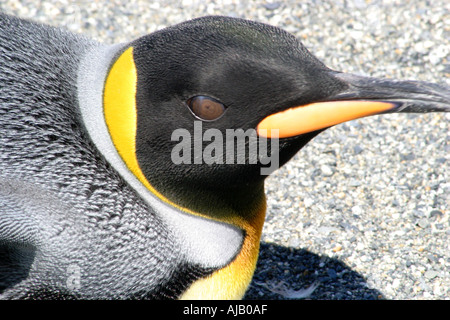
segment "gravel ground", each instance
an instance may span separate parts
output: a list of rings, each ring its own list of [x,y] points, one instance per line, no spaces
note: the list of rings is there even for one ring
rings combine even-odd
[[[262,240],[262,249],[254,280],[247,294],[246,299],[297,299],[305,296],[309,299],[450,299],[450,223],[449,142],[450,114],[407,115],[403,114],[372,117],[349,122],[325,131],[298,153],[293,160],[267,180],[268,212]],[[169,25],[202,15],[219,14],[251,19],[279,26],[296,35],[315,54],[331,68],[350,72],[382,77],[423,80],[450,84],[450,3],[446,0],[431,1],[419,0],[356,0],[246,1],[224,0],[143,1],[137,0],[85,1],[52,1],[2,0],[0,10],[83,33],[103,42],[112,43],[129,40]]]

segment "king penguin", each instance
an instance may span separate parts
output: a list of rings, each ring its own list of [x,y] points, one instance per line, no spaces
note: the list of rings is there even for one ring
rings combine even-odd
[[[242,163],[219,161],[206,163],[184,150],[193,163],[176,163],[172,154],[180,141],[172,137],[180,129],[191,134],[191,143],[203,146],[201,139],[208,130],[214,130],[217,145],[224,147],[223,160],[232,152],[218,136],[232,130],[254,131],[258,141],[278,141],[277,152],[280,167],[316,135],[327,128],[349,120],[377,114],[399,112],[449,112],[450,90],[446,86],[421,82],[378,79],[331,70],[311,54],[294,36],[273,26],[235,18],[214,16],[194,19],[121,44],[107,45],[55,28],[0,13],[0,298],[5,299],[239,299],[244,295],[254,273],[266,208],[264,189],[265,174],[260,173],[267,164],[262,158],[252,162],[249,151]],[[199,127],[201,138],[194,136]]]

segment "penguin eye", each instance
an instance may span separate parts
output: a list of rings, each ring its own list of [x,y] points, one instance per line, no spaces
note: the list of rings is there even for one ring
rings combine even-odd
[[[226,109],[225,105],[218,101],[212,98],[204,96],[196,96],[189,99],[187,102],[188,105],[193,114],[198,118],[202,120],[208,121],[212,121],[217,119],[222,116]]]

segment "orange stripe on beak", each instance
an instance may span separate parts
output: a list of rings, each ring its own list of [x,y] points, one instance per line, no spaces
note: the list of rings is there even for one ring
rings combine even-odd
[[[314,103],[302,106],[291,108],[271,115],[262,120],[257,127],[258,135],[267,138],[271,138],[271,129],[279,129],[278,138],[284,138],[291,137],[322,129],[348,121],[364,117],[381,113],[395,108],[396,104],[388,102],[352,100],[347,101],[334,101]]]

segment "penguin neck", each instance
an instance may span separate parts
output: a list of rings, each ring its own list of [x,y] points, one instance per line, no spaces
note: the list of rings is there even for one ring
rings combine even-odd
[[[191,174],[192,171],[182,167],[178,169],[171,166],[171,174],[163,174],[156,168],[150,169],[146,167],[145,175],[155,191],[168,202],[201,216],[220,221],[233,224],[233,219],[237,219],[252,220],[255,214],[259,214],[260,208],[265,203],[264,180],[262,179],[258,180],[251,183],[240,181],[229,176],[225,176],[222,180],[218,179],[208,180],[208,176],[201,180],[201,176]]]

